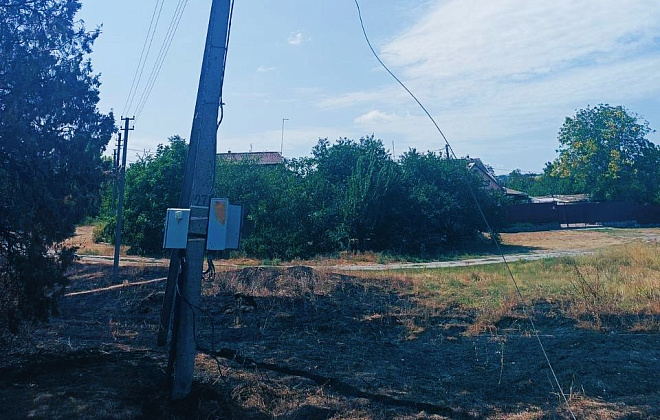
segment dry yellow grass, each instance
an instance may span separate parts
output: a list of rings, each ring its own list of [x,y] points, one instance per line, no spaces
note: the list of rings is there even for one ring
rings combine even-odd
[[[641,241],[651,241],[660,242],[660,228],[635,228],[625,229],[603,228],[596,228],[592,229],[581,229],[512,233],[501,233],[502,242],[507,245],[522,246],[548,250],[597,250],[612,246]]]
[[[575,319],[580,325],[594,329],[623,328],[635,331],[644,330],[660,331],[660,244],[637,242],[613,246],[592,255],[579,257],[567,257],[509,264],[525,302],[529,305],[540,302],[556,303],[563,315]],[[521,317],[521,302],[513,282],[503,264],[481,266],[437,269],[358,272],[356,276],[365,279],[381,279],[395,286],[400,283],[402,291],[410,286],[419,304],[429,307],[441,307],[458,306],[475,314],[475,321],[469,333],[478,334],[493,328],[497,321],[505,317]]]

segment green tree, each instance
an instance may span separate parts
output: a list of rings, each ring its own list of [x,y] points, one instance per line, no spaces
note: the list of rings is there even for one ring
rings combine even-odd
[[[501,205],[502,195],[483,188],[483,180],[478,174],[468,171],[466,159],[446,159],[432,152],[422,154],[413,149],[403,155],[400,162],[402,170],[402,189],[406,192],[402,202],[404,210],[398,225],[402,248],[409,252],[426,252],[434,249],[452,247],[474,237],[477,232],[487,230],[485,223],[476,203],[475,197],[491,227],[496,230],[504,224],[504,213]]]
[[[185,140],[178,136],[173,136],[168,139],[168,145],[159,144],[154,155],[147,154],[138,158],[137,162],[130,165],[126,171],[125,202],[123,212],[123,222],[122,243],[130,246],[129,253],[148,255],[162,254],[163,250],[162,246],[164,223],[167,208],[173,208],[178,206],[188,151],[188,146]],[[116,224],[114,214],[105,227],[105,237],[113,242]],[[112,194],[112,190],[108,189],[106,194]]]
[[[558,138],[560,145],[558,158],[547,167],[545,173],[562,182],[561,188],[563,193],[587,193],[595,200],[633,200],[641,203],[660,202],[659,188],[660,149],[645,137],[653,131],[648,122],[621,106],[611,106],[606,104],[579,110],[574,117],[567,117],[559,132]]]
[[[312,159],[314,170],[311,175],[314,183],[325,199],[329,236],[341,250],[358,250],[373,249],[378,250],[386,248],[390,243],[388,233],[399,173],[398,167],[386,150],[381,140],[376,139],[373,135],[361,138],[358,142],[343,137],[331,145],[327,139],[321,139],[312,151]]]
[[[533,173],[523,174],[518,168],[504,177],[503,182],[506,187],[515,190],[523,192],[534,197],[558,194],[563,194],[570,189],[565,179],[553,177],[546,173],[537,174]]]
[[[319,216],[314,210],[313,199],[314,191],[308,187],[308,179],[303,175],[307,172],[306,162],[296,161],[274,165],[261,165],[246,160],[241,162],[218,162],[214,194],[221,197],[226,197],[233,203],[242,204],[245,220],[242,247],[248,254],[266,258],[276,257],[289,259],[299,257],[308,257],[325,249],[325,245],[317,223]]]
[[[81,22],[73,20],[81,4],[76,0],[53,0],[31,1],[5,0],[0,8],[0,274],[2,281],[0,293],[5,299],[1,321],[14,324],[17,316],[44,319],[53,308],[53,290],[64,283],[64,269],[73,254],[52,247],[73,233],[74,225],[98,206],[99,186],[103,178],[101,155],[114,129],[114,116],[101,114],[97,108],[100,82],[86,57],[100,31],[87,32]]]

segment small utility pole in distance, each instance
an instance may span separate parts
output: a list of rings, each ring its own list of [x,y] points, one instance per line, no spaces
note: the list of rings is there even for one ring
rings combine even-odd
[[[134,130],[134,128],[129,128],[129,122],[136,118],[123,117],[120,119],[124,121],[124,132],[123,145],[122,164],[119,175],[119,197],[117,211],[117,215],[115,239],[114,261],[113,270],[113,282],[118,284],[119,270],[119,258],[121,242],[122,214],[124,199],[125,178],[127,154],[128,134],[129,131]]]
[[[113,193],[111,207],[112,211],[116,211],[117,194],[118,182],[119,168],[119,164],[121,148],[121,143],[122,137],[121,133],[118,133],[117,148],[113,152],[113,170],[112,174],[113,180]]]

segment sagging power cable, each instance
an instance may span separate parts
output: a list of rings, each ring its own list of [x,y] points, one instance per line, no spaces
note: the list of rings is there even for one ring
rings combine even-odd
[[[532,316],[528,309],[529,307],[522,294],[514,275],[498,241],[493,239],[495,238],[494,231],[489,223],[473,189],[465,176],[464,178],[466,185],[482,219],[486,226],[489,234],[496,246],[497,251],[500,255],[515,289],[524,313],[530,324],[554,381],[571,416],[575,420],[576,418],[570,407],[568,400],[559,381],[552,364],[548,356],[537,329]],[[413,93],[384,63],[374,49],[367,34],[361,12],[360,6],[358,0],[354,0],[357,10],[360,24],[364,37],[369,48],[374,56],[380,64],[414,100],[424,112],[433,124],[443,139],[453,159],[458,159],[447,138],[435,120],[426,108]]]

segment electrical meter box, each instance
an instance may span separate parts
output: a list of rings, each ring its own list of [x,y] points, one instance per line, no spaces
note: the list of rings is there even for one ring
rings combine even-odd
[[[171,208],[167,210],[165,222],[165,231],[163,243],[163,248],[168,249],[185,249],[187,246],[187,240],[190,218],[190,209],[183,209]]]
[[[237,249],[239,245],[240,233],[242,218],[242,207],[238,205],[230,205],[227,198],[213,198],[210,205],[208,229],[207,244],[207,250],[214,250]]]
[[[227,230],[226,249],[238,249],[240,241],[240,234],[242,226],[242,217],[243,215],[242,210],[242,206],[238,205],[234,205],[230,204],[228,210],[228,225]]]
[[[227,198],[212,198],[210,203],[208,229],[207,244],[207,250],[223,250],[227,248],[226,245],[228,221],[229,215],[229,203]]]

